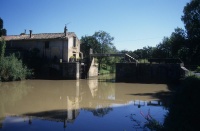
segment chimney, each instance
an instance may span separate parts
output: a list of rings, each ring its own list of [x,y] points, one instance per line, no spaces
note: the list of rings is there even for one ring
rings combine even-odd
[[[65,24],[64,31],[66,37],[67,35],[67,28]]]
[[[28,30],[30,31],[30,39],[32,36],[32,30]]]

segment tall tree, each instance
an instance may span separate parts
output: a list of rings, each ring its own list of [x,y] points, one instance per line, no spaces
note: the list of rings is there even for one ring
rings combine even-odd
[[[101,53],[109,53],[109,49],[113,47],[113,43],[112,42],[114,39],[114,37],[111,37],[110,34],[104,31],[97,31],[99,32],[95,32],[93,36],[98,41],[101,46]]]
[[[180,28],[176,28],[174,32],[172,33],[170,37],[171,47],[171,51],[172,57],[176,58],[179,57],[179,53],[178,55],[179,50],[183,48],[184,47],[186,47],[186,34],[184,30]]]
[[[170,38],[168,37],[164,37],[162,42],[156,46],[157,50],[156,48],[157,54],[157,56],[160,58],[168,58],[172,57],[171,54],[171,45]]]
[[[183,13],[185,14],[182,17],[182,21],[184,22],[187,33],[188,40],[189,46],[189,51],[191,58],[190,57],[192,64],[200,64],[200,1],[198,0],[191,0],[184,8]]]
[[[3,28],[3,21],[0,17],[0,38],[2,36],[6,36],[7,31],[5,31],[7,30]]]
[[[85,37],[81,37],[81,49],[80,47],[81,52],[83,52],[85,58],[88,58],[89,57],[90,49],[94,50],[93,51],[93,53],[101,53],[101,46],[98,42],[96,38],[92,36],[83,36]]]
[[[1,61],[4,57],[6,45],[5,41],[0,39],[0,63]]]
[[[200,1],[198,0],[190,0],[192,1],[185,6],[183,11],[184,15],[182,17],[182,21],[184,22],[188,37],[193,39],[194,38],[200,38]]]
[[[116,53],[117,51],[116,47],[114,46],[112,42],[114,39],[114,38],[110,36],[110,34],[104,31],[97,31],[99,32],[95,32],[92,36],[85,36],[81,38],[81,50],[86,58],[89,58],[89,55],[90,49],[93,49],[93,53]],[[112,65],[118,59],[112,58],[108,58],[98,57],[99,71],[102,63],[103,63],[107,65]]]
[[[101,46],[101,51],[102,55],[104,53],[111,53],[112,50],[111,49],[113,48],[113,44],[112,42],[114,39],[114,37],[111,37],[110,34],[104,31],[97,31],[99,32],[95,32],[93,36],[98,42]],[[99,70],[101,69],[101,65],[102,63],[103,57],[100,57],[98,58]],[[106,60],[107,61],[108,61],[107,57]]]

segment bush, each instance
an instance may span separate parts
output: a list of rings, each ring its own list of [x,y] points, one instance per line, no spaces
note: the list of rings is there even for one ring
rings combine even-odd
[[[5,58],[1,59],[0,64],[0,81],[7,81],[22,80],[32,75],[32,71],[28,69],[27,68],[27,67],[23,65],[22,61],[17,59],[15,56],[16,55],[10,55],[12,56],[4,57]]]
[[[200,67],[199,65],[195,71],[196,73],[200,73]]]
[[[200,78],[195,76],[189,76],[182,81],[181,85],[176,91],[174,94],[174,95],[168,110],[169,111],[165,118],[164,127],[166,131],[172,131],[170,130],[177,131],[183,131],[181,130],[188,131],[199,130],[200,120],[200,111],[198,107],[199,107],[200,103],[199,98],[200,100],[200,94],[199,96],[200,88]]]

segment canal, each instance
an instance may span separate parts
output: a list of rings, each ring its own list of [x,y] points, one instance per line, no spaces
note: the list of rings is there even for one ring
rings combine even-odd
[[[112,76],[98,76],[100,77],[86,80],[29,80],[13,82],[6,82],[0,83],[0,131],[18,131],[33,131],[38,130],[45,131],[43,130],[53,131],[68,130],[72,131],[76,130],[80,131],[99,130],[103,131],[112,130],[118,131],[141,130],[149,130],[149,121],[154,120],[162,125],[168,111],[167,108],[167,99],[162,96],[167,96],[170,92],[166,84],[151,84],[129,83],[115,83]]]

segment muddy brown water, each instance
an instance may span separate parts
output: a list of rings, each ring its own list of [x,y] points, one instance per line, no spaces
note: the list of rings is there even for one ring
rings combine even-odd
[[[50,130],[54,131],[65,130],[78,130],[82,131],[89,130],[113,130],[117,131],[130,130],[150,130],[145,125],[149,116],[153,118],[162,124],[167,110],[161,98],[160,100],[160,94],[168,93],[169,91],[166,84],[151,84],[129,83],[115,83],[113,79],[110,76],[106,77],[93,78],[86,80],[29,80],[13,82],[8,82],[0,83],[0,130],[17,130],[21,131]]]

